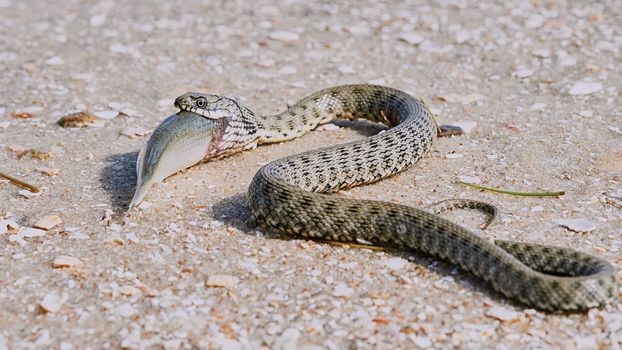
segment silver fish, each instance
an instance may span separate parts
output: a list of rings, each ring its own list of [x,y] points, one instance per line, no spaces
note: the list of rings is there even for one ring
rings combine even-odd
[[[176,173],[200,162],[205,159],[214,140],[220,135],[224,125],[222,120],[207,118],[191,112],[181,111],[166,118],[155,130],[144,147],[140,150],[137,160],[137,182],[135,192],[128,209],[129,210],[140,203],[153,185]]]

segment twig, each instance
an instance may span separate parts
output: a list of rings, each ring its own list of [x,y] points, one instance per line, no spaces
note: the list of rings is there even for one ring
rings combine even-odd
[[[526,192],[512,191],[494,188],[482,186],[461,181],[456,181],[459,183],[465,185],[482,190],[485,190],[500,193],[519,196],[532,196],[536,197],[547,196],[560,196],[565,194],[565,191],[545,192]]]
[[[1,172],[0,173],[0,177],[4,178],[8,180],[13,184],[20,187],[30,190],[32,192],[36,192],[34,193],[40,192],[40,189],[37,187],[29,184],[18,179],[12,177]]]

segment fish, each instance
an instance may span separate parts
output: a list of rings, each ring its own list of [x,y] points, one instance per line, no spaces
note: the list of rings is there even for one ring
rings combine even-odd
[[[169,116],[158,125],[147,142],[141,149],[138,155],[136,167],[137,179],[135,191],[129,206],[128,211],[141,203],[153,185],[180,171],[190,167],[205,160],[214,141],[221,134],[224,127],[224,121],[217,119],[210,119],[195,113],[183,111]]]

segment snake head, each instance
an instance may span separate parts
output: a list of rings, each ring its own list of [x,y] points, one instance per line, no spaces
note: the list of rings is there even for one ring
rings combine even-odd
[[[238,103],[234,99],[227,97],[212,94],[208,94],[193,92],[189,92],[178,97],[175,101],[174,105],[181,110],[194,113],[210,119],[234,118],[240,115],[242,111]]]

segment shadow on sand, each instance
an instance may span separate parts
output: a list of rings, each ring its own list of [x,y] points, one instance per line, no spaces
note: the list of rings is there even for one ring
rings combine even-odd
[[[106,164],[100,176],[99,180],[103,188],[108,195],[110,204],[115,212],[125,212],[133,195],[136,182],[136,162],[138,151],[111,155],[105,158]]]

